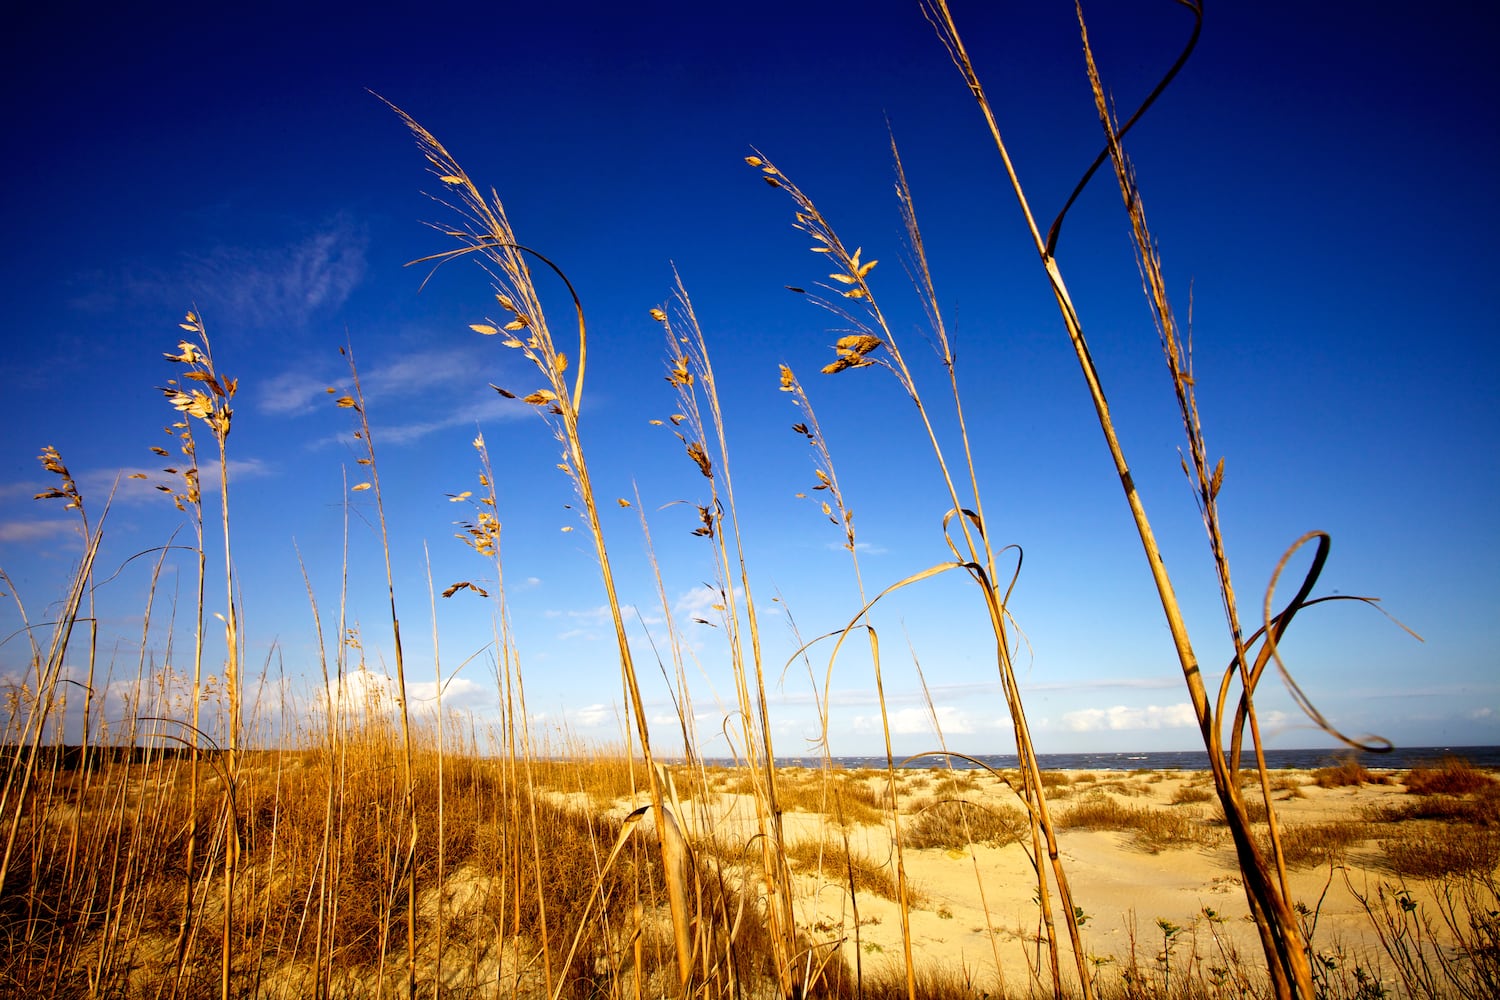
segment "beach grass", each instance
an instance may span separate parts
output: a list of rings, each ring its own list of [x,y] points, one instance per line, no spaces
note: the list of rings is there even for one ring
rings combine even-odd
[[[89,607],[110,506],[84,497],[57,448],[40,455],[57,499],[79,519],[84,547],[45,620],[26,621],[30,658],[6,689],[4,785],[0,795],[0,992],[29,997],[713,997],[1378,997],[1388,982],[1411,995],[1479,995],[1494,982],[1495,878],[1500,832],[1495,778],[1458,759],[1391,778],[1352,761],[1302,775],[1267,768],[1253,695],[1293,617],[1309,605],[1316,572],[1261,631],[1242,629],[1216,506],[1223,473],[1205,447],[1186,337],[1177,329],[1123,136],[1083,35],[1086,70],[1114,172],[1187,439],[1184,461],[1202,515],[1235,653],[1216,693],[1205,684],[1056,255],[1063,212],[1043,236],[945,2],[925,8],[979,105],[1028,222],[1151,570],[1212,766],[1186,781],[1158,770],[1068,772],[1045,769],[1036,754],[1013,659],[1020,638],[1007,604],[1015,573],[989,526],[950,341],[895,142],[898,203],[938,370],[922,373],[884,313],[874,257],[839,231],[810,195],[760,152],[746,163],[780,198],[825,275],[808,297],[836,315],[842,332],[821,374],[875,367],[909,411],[932,460],[952,559],[866,591],[855,519],[808,390],[789,365],[778,371],[815,464],[809,487],[847,554],[859,603],[828,635],[869,652],[884,764],[855,772],[838,767],[828,747],[829,679],[821,681],[819,768],[779,767],[768,693],[777,676],[762,650],[762,586],[741,523],[710,338],[681,282],[650,314],[662,329],[679,469],[695,483],[696,534],[719,600],[714,609],[730,650],[732,765],[705,763],[691,706],[690,645],[668,602],[643,512],[641,526],[666,624],[658,661],[679,709],[664,730],[650,720],[601,509],[633,504],[596,493],[581,415],[591,335],[583,302],[560,265],[518,239],[500,199],[472,180],[436,136],[399,110],[454,212],[449,245],[420,263],[479,262],[495,286],[469,326],[524,367],[530,390],[495,387],[542,417],[561,449],[560,473],[575,495],[615,642],[625,721],[619,746],[541,742],[526,710],[524,659],[505,592],[494,472],[485,438],[477,436],[462,541],[494,566],[495,592],[459,582],[491,603],[498,716],[477,720],[442,705],[414,712],[401,624],[408,602],[437,596],[398,593],[370,407],[348,345],[348,389],[332,393],[358,457],[350,495],[370,501],[385,581],[385,621],[356,624],[339,592],[334,635],[322,635],[321,596],[303,579],[319,634],[311,698],[298,699],[247,666],[245,622],[233,569],[238,523],[231,515],[230,430],[238,381],[221,371],[202,315],[183,317],[166,394],[175,453],[162,491],[186,519],[195,571],[186,617],[156,622],[163,545],[141,607],[141,658],[125,676],[97,674],[97,622]],[[887,595],[947,573],[972,587],[1019,760],[1016,769],[905,767],[895,759],[880,637],[868,613]],[[1317,927],[1337,914],[1364,919],[1367,950],[1335,962]],[[145,655],[163,629],[192,654],[162,668]],[[562,323],[551,325],[537,274],[560,280]],[[198,440],[212,444],[218,487],[204,500]],[[124,691],[125,717],[106,726],[98,691]],[[207,628],[223,627],[223,661],[207,662]],[[221,623],[209,626],[209,587],[223,594]],[[392,662],[366,658],[375,636]],[[420,664],[443,689],[444,665]]]

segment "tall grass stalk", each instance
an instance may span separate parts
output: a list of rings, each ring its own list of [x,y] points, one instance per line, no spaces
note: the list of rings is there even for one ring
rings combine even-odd
[[[1122,146],[1123,136],[1177,73],[1196,44],[1203,20],[1200,0],[1178,0],[1194,17],[1193,31],[1181,55],[1140,108],[1123,125],[1116,119],[1097,71],[1081,9],[1078,16],[1087,71],[1106,146],[1074,191],[1073,199],[1106,159],[1112,164],[1131,225],[1142,280],[1165,355],[1188,440],[1190,460],[1183,460],[1206,528],[1235,655],[1215,705],[1211,703],[1180,607],[1147,514],[1132,478],[1085,336],[1055,255],[1062,222],[1072,203],[1071,197],[1043,239],[988,100],[959,35],[946,0],[932,0],[925,9],[978,104],[992,136],[1055,297],[1151,570],[1209,758],[1215,785],[1237,848],[1249,903],[1265,952],[1274,990],[1279,997],[1312,997],[1313,986],[1307,948],[1292,907],[1253,699],[1254,688],[1268,659],[1280,660],[1275,643],[1299,608],[1308,605],[1307,595],[1326,554],[1326,536],[1307,536],[1291,548],[1281,565],[1310,537],[1320,537],[1318,556],[1298,596],[1278,615],[1271,614],[1271,588],[1267,591],[1265,625],[1247,642],[1240,624],[1216,501],[1223,482],[1223,460],[1211,468],[1197,407],[1188,346],[1178,330],[1169,301],[1157,250],[1146,224],[1140,189]],[[1271,859],[1265,858],[1253,834],[1236,775],[1242,727],[1248,722],[1270,826]],[[1233,751],[1227,762],[1224,751],[1225,703],[1231,678],[1238,676],[1242,694],[1233,721]],[[1263,640],[1252,669],[1250,642]],[[1324,719],[1310,711],[1320,726],[1340,736]],[[1293,687],[1303,708],[1311,708]]]
[[[823,514],[842,532],[844,548],[848,551],[861,609],[869,603],[858,556],[854,512],[846,502],[833,461],[832,454],[806,390],[789,365],[780,365],[780,390],[792,394],[793,402],[806,417],[792,428],[806,438],[815,454],[814,475],[817,481],[812,491],[825,494],[829,499],[818,501]],[[899,799],[889,711],[882,672],[878,634],[872,626],[865,627],[871,654],[873,675],[884,746],[886,785],[891,828],[908,997],[915,998],[917,980],[912,951],[909,896],[905,864],[905,833],[897,815]],[[819,706],[820,748],[827,768],[831,766],[831,749],[828,738],[830,708],[832,659],[822,684],[822,699]],[[857,899],[852,870],[849,874],[851,907],[855,931],[855,985],[858,992],[864,984]]]
[[[199,418],[209,427],[218,451],[219,501],[226,602],[224,616],[225,655],[223,681],[228,700],[224,763],[226,792],[223,835],[225,845],[224,868],[221,979],[221,1000],[230,997],[234,941],[235,885],[241,850],[235,789],[239,776],[239,755],[243,717],[240,638],[231,547],[227,445],[233,414],[231,405],[238,388],[238,380],[220,374],[215,367],[206,327],[197,312],[189,312],[179,327],[197,340],[180,340],[177,354],[167,353],[165,359],[183,366],[183,384],[171,379],[162,390],[169,402],[184,416],[178,429],[189,435],[183,445],[194,450],[188,470],[196,470],[196,452],[190,435],[189,418]],[[195,646],[195,710],[201,673],[203,594],[200,588]],[[203,552],[200,512],[198,516],[200,565]],[[192,894],[190,870],[185,894]],[[189,493],[198,485],[195,474]]]
[[[405,113],[393,107],[413,133],[438,178],[459,201],[455,208],[466,225],[445,231],[462,246],[418,261],[440,263],[477,252],[492,270],[497,303],[510,318],[501,323],[473,323],[476,333],[501,336],[503,345],[521,352],[542,376],[547,386],[524,395],[524,401],[559,419],[556,429],[563,451],[561,467],[575,485],[598,560],[631,714],[650,772],[651,802],[664,865],[672,820],[665,812],[665,794],[655,766],[647,717],[597,503],[581,437],[579,414],[586,370],[587,329],[580,300],[564,275],[550,260],[518,242],[499,199],[487,200],[438,140]],[[527,258],[541,262],[565,283],[574,306],[578,331],[576,362],[554,343]],[[671,879],[669,897],[681,988],[685,990],[693,969],[685,886]]]
[[[956,358],[938,305],[911,194],[893,141],[892,149],[897,171],[897,189],[920,294],[931,324],[931,334],[952,388],[963,456],[964,495],[920,390],[867,278],[878,261],[862,261],[862,248],[851,251],[808,196],[767,158],[758,153],[746,159],[771,187],[787,192],[796,206],[795,225],[813,241],[813,248],[837,268],[810,298],[839,317],[854,331],[837,340],[834,359],[821,370],[828,375],[876,365],[889,370],[915,407],[952,505],[941,521],[953,560],[907,576],[865,603],[837,641],[829,669],[846,636],[886,595],[940,573],[959,570],[972,577],[983,597],[994,642],[995,659],[1012,725],[1023,774],[1022,795],[1032,821],[1033,857],[1048,859],[1037,867],[1039,901],[1054,995],[1061,996],[1064,986],[1052,900],[1053,890],[1059,897],[1080,987],[1088,997],[1091,987],[1071,893],[1041,781],[1041,776],[1014,669],[1010,618],[1007,605],[1020,565],[1007,576],[1000,572],[999,555],[983,515],[981,493],[956,380]],[[916,990],[909,973],[908,987]]]
[[[3,856],[0,856],[0,898],[4,894],[24,813],[29,801],[46,727],[58,705],[66,655],[83,601],[92,589],[94,564],[103,541],[103,525],[109,509],[91,529],[77,484],[54,447],[46,446],[40,457],[45,469],[59,478],[59,485],[36,495],[36,499],[66,499],[65,509],[77,510],[86,542],[80,564],[73,574],[60,615],[53,624],[52,636],[44,659],[27,623],[26,632],[32,648],[31,664],[35,679],[35,687],[16,746],[25,749],[23,758],[16,761],[8,768],[4,788],[0,795],[0,815],[10,815]],[[58,742],[64,738],[59,721]]]
[[[400,870],[404,873],[406,904],[406,946],[407,996],[413,998],[416,994],[416,855],[420,832],[418,812],[415,803],[411,722],[399,617],[397,608],[391,559],[390,542],[372,435],[358,371],[351,348],[340,348],[348,361],[353,394],[339,397],[336,402],[339,407],[353,410],[360,422],[355,437],[362,442],[364,453],[357,461],[368,470],[370,480],[354,485],[353,492],[373,488],[384,561],[392,635],[402,750],[402,770],[404,789],[402,809],[409,838]]]
[[[689,458],[709,485],[710,500],[698,506],[699,526],[694,533],[707,539],[714,550],[718,602],[713,605],[724,628],[736,690],[737,708],[747,769],[752,776],[767,930],[775,948],[778,985],[784,995],[807,989],[816,979],[814,954],[799,947],[793,911],[791,879],[786,860],[786,838],[779,799],[758,614],[735,503],[725,427],[707,339],[679,277],[671,315],[659,307],[651,313],[663,326],[668,347],[668,382],[676,389],[682,419],[672,419]],[[699,393],[709,412],[705,420]],[[801,973],[793,973],[800,960]]]

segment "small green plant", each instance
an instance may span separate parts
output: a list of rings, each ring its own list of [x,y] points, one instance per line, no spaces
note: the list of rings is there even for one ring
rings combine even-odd
[[[1161,967],[1163,976],[1163,993],[1170,995],[1171,971],[1172,956],[1177,944],[1177,940],[1183,931],[1182,927],[1164,918],[1158,917],[1155,922],[1162,935],[1162,948],[1155,959]]]

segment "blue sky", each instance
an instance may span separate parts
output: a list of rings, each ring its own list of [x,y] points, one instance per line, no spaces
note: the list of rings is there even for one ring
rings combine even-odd
[[[383,571],[368,495],[345,493],[358,476],[349,418],[323,390],[349,384],[339,346],[351,343],[365,386],[387,505],[409,674],[420,696],[436,686],[428,586],[492,579],[493,569],[454,539],[452,494],[476,489],[475,432],[483,432],[496,467],[508,594],[536,731],[617,740],[621,689],[598,575],[547,425],[487,387],[535,388],[517,356],[467,329],[493,311],[485,277],[468,264],[428,273],[406,262],[445,249],[440,185],[378,91],[437,134],[478,182],[496,187],[522,240],[557,260],[581,294],[592,333],[583,431],[596,486],[606,498],[640,495],[678,622],[702,607],[714,561],[694,529],[704,481],[659,420],[675,409],[651,308],[668,301],[676,266],[701,318],[720,379],[740,516],[773,669],[795,648],[782,607],[807,637],[845,625],[860,603],[840,537],[807,500],[813,464],[776,372],[790,364],[808,386],[858,527],[865,584],[874,590],[944,559],[945,496],[912,409],[889,374],[873,368],[820,377],[838,322],[783,287],[816,285],[828,270],[792,226],[792,205],[742,161],[758,147],[879,267],[874,286],[956,451],[941,369],[923,343],[921,311],[904,273],[886,121],[900,146],[950,329],[993,538],[1026,551],[1012,610],[1029,643],[1018,663],[1040,751],[1192,749],[1183,684],[1128,514],[1043,275],[976,107],[915,3],[825,3],[794,7],[577,4],[564,11],[456,4],[425,12],[296,7],[25,12],[3,43],[8,142],[3,205],[8,341],[0,362],[0,560],[34,620],[47,620],[81,547],[72,516],[32,495],[51,486],[35,455],[56,445],[96,517],[118,472],[151,474],[123,484],[109,516],[98,611],[112,679],[135,675],[150,560],[129,557],[165,544],[182,518],[155,490],[172,412],[160,394],[185,311],[202,312],[220,370],[241,380],[230,447],[230,503],[249,657],[304,700],[317,673],[315,635],[298,552],[333,635],[348,499],[350,607],[374,669],[390,663]],[[1210,451],[1227,458],[1221,506],[1245,617],[1254,621],[1277,558],[1305,530],[1331,531],[1334,551],[1318,592],[1370,595],[1426,639],[1419,644],[1371,610],[1334,604],[1301,617],[1285,649],[1305,691],[1339,727],[1412,745],[1500,744],[1495,626],[1497,531],[1496,124],[1476,14],[1402,4],[1211,4],[1198,54],[1128,142],[1180,317],[1192,310],[1197,384]],[[1058,254],[1204,664],[1228,663],[1228,644],[1201,525],[1177,460],[1181,431],[1115,190],[1103,175],[1071,211]],[[1101,143],[1069,5],[958,4],[955,13],[1037,213],[1049,220]],[[898,753],[937,746],[909,650],[916,651],[949,746],[981,754],[1013,749],[977,595],[955,576],[904,591],[879,611]],[[1171,59],[1191,20],[1166,2],[1086,10],[1106,85],[1128,107]],[[494,707],[488,603],[462,592],[436,612],[448,704],[483,715]],[[645,637],[665,641],[635,509],[609,509],[605,524],[662,740],[677,729]],[[852,655],[833,666],[833,752],[868,754],[880,745],[869,665]],[[727,751],[717,734],[732,707],[719,629],[685,623],[703,751]],[[147,648],[150,663],[179,663],[189,635],[190,565],[169,559]],[[805,666],[794,665],[771,705],[778,752],[800,754],[817,726]],[[1275,746],[1325,745],[1271,680],[1260,701]],[[21,669],[22,643],[0,645],[0,671]],[[7,598],[0,633],[20,627]]]

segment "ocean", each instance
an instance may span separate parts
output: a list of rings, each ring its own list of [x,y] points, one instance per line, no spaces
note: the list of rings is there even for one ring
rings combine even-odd
[[[1270,749],[1266,751],[1267,765],[1272,768],[1310,769],[1339,764],[1352,758],[1369,768],[1407,769],[1422,764],[1434,764],[1446,758],[1460,758],[1477,767],[1500,769],[1500,746],[1455,746],[1451,747],[1398,747],[1386,753],[1355,752],[1345,748]],[[1160,751],[1150,752],[1044,753],[1037,756],[1043,770],[1207,770],[1209,757],[1206,751]],[[885,757],[843,756],[833,758],[836,765],[846,768],[884,767]],[[973,754],[973,758],[994,769],[1016,768],[1018,760],[1014,754],[989,755]],[[936,756],[925,756],[905,763],[898,757],[896,765],[912,768],[942,766],[943,758]],[[778,766],[820,767],[821,759],[815,757],[777,758]],[[954,756],[951,765],[956,769],[969,769],[978,766],[969,760]],[[1247,744],[1241,766],[1253,766],[1253,753]]]

